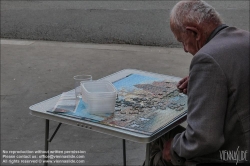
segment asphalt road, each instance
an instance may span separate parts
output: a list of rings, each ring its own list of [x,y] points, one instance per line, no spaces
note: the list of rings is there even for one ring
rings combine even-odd
[[[1,1],[1,38],[22,39],[41,40],[64,41],[90,43],[122,43],[139,45],[164,46],[172,47],[179,46],[175,40],[170,30],[168,17],[170,10],[174,5],[176,1],[93,1],[42,1],[31,0],[27,1]],[[210,1],[208,2],[219,11],[227,24],[231,26],[235,26],[249,31],[249,1]]]
[[[30,115],[29,107],[37,103],[58,95],[74,88],[74,83],[73,76],[81,74],[91,74],[94,80],[102,78],[124,69],[137,69],[150,72],[181,77],[188,75],[188,71],[192,56],[184,52],[182,48],[172,48],[141,46],[114,44],[91,44],[41,41],[5,40],[1,40],[1,123],[1,152],[6,151],[12,151],[29,150],[31,151],[44,150],[44,141],[45,119]],[[112,136],[100,133],[74,126],[63,124],[56,135],[53,140],[49,145],[49,149],[53,151],[57,150],[64,151],[81,150],[86,151],[85,159],[85,164],[66,164],[72,166],[121,166],[123,161],[122,158],[122,139]],[[127,166],[141,166],[145,158],[146,147],[144,143],[138,143],[130,141],[126,141],[127,157]],[[50,138],[57,127],[58,122],[54,121],[50,121]],[[40,164],[26,164],[30,166],[38,165],[43,166]],[[55,166],[59,164],[49,164],[49,166]],[[23,166],[25,164],[11,164]],[[1,166],[6,164],[1,163]]]

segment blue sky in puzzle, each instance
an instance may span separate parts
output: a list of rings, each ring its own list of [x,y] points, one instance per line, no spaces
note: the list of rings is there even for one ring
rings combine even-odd
[[[133,74],[129,76],[122,79],[118,81],[113,83],[113,84],[116,88],[117,90],[121,90],[123,88],[127,88],[125,89],[131,91],[136,88],[135,86],[134,88],[134,85],[139,84],[143,84],[152,83],[154,81],[160,81],[164,79],[157,78],[146,76],[144,76],[136,74]]]

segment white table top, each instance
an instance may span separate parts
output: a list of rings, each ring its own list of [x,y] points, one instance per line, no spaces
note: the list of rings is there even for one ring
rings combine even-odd
[[[110,135],[124,139],[142,143],[148,143],[156,139],[165,133],[186,120],[187,109],[182,114],[178,116],[172,121],[166,125],[162,126],[159,130],[151,135],[144,134],[115,127],[101,124],[89,121],[73,118],[57,114],[46,112],[54,107],[60,96],[60,95],[54,97],[36,104],[29,107],[31,115],[36,116],[42,118],[51,120],[66,124],[72,125],[78,127],[91,130]],[[130,69],[125,69],[108,76],[101,79],[107,80],[111,82],[117,81],[131,74],[138,74],[146,76],[150,76],[156,78],[161,78],[170,80],[174,82],[179,82],[180,78],[172,76],[164,75],[153,73],[138,70]]]

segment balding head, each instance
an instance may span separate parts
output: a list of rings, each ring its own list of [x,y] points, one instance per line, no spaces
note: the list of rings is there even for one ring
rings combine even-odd
[[[193,25],[204,26],[206,27],[207,25],[211,26],[216,27],[221,24],[222,24],[222,20],[220,17],[218,12],[211,6],[205,2],[201,0],[184,0],[179,2],[173,7],[173,8],[170,15],[170,22],[172,27],[179,30],[185,30],[185,25]]]

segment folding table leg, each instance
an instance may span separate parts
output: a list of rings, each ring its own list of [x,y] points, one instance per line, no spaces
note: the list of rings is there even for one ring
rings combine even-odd
[[[50,139],[49,138],[49,121],[50,120],[46,119],[45,128],[45,152],[44,156],[45,154],[44,162],[44,166],[48,166],[48,157],[49,153],[48,152],[49,146],[49,142],[51,142],[59,129],[62,123],[59,123],[56,129],[52,135]]]
[[[47,163],[48,157],[48,151],[49,137],[49,121],[50,120],[46,119],[45,128],[45,152],[44,156],[45,154],[44,162],[44,166],[48,166],[48,161]]]
[[[150,143],[147,143],[146,146],[146,153],[145,166],[149,166],[150,162],[149,164],[150,154]]]
[[[124,138],[123,141],[123,165],[126,166],[126,143]]]

